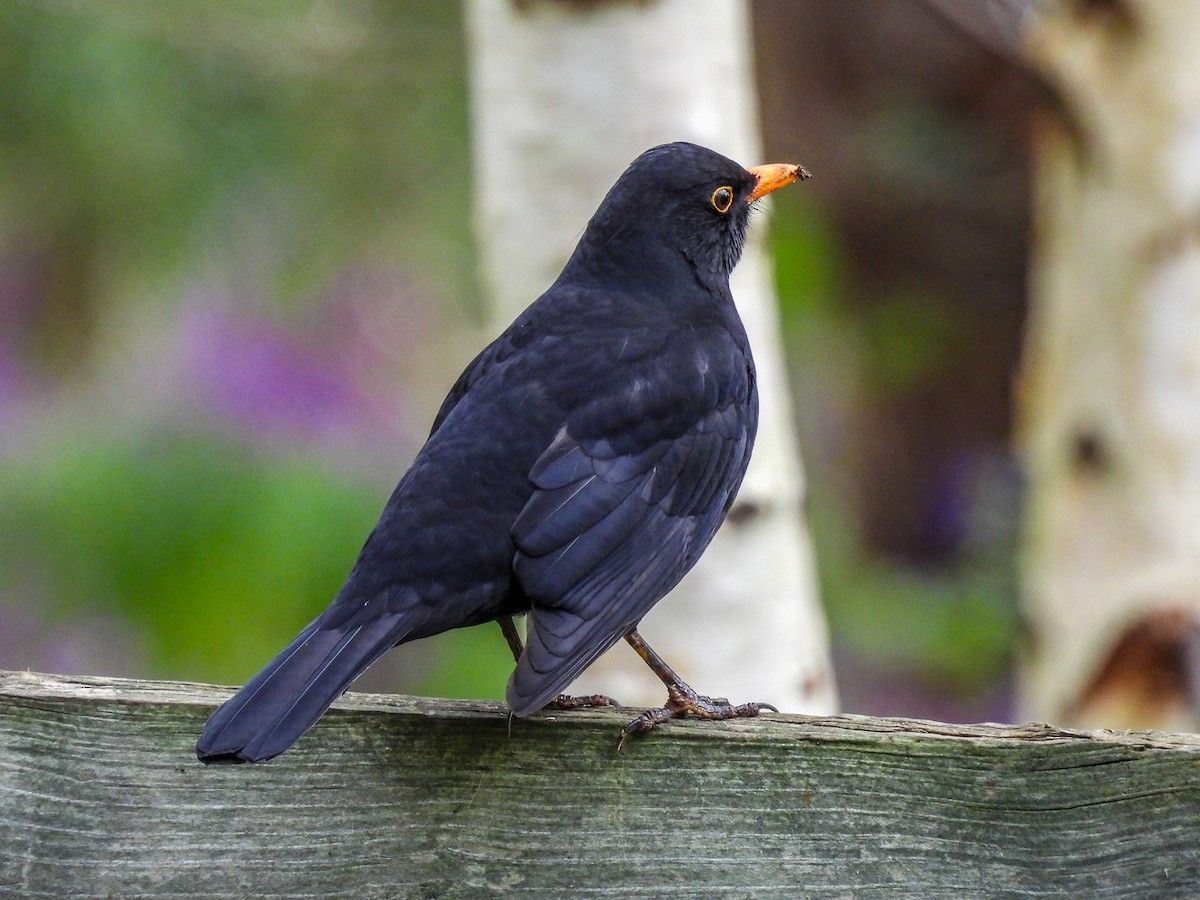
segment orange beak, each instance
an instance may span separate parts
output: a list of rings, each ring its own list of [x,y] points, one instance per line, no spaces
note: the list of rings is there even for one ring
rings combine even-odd
[[[752,202],[779,188],[798,180],[804,180],[811,178],[811,174],[800,165],[779,163],[757,166],[747,170],[757,178],[757,183],[747,202]]]

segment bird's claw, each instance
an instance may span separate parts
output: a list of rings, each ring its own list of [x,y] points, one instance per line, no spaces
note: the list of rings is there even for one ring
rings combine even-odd
[[[703,719],[716,720],[757,716],[762,711],[778,712],[777,708],[768,703],[756,702],[734,705],[727,698],[719,697],[715,698],[699,695],[687,685],[669,685],[667,703],[661,707],[647,710],[627,724],[622,730],[617,750],[621,749],[626,739],[633,734],[646,733],[658,725],[673,718],[690,715]]]

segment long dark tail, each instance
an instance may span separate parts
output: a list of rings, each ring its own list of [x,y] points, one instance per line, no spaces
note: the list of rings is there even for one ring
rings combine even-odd
[[[287,750],[326,710],[366,668],[406,635],[401,616],[388,616],[361,624],[322,628],[319,619],[308,626],[281,653],[210,717],[196,746],[197,757],[204,763],[236,763],[265,761]]]

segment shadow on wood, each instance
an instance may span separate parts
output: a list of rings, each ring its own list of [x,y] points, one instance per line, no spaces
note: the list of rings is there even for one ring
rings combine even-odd
[[[475,897],[505,893],[694,896],[831,895],[906,897],[1051,894],[1097,897],[1185,895],[1200,881],[1200,737],[1167,734],[1057,731],[1046,727],[956,726],[908,720],[779,716],[722,723],[674,722],[616,752],[617,733],[632,711],[578,711],[511,721],[499,705],[360,694],[348,694],[288,754],[258,766],[203,767],[191,749],[204,720],[228,690],[194,684],[0,673],[0,894],[28,897],[238,896]]]

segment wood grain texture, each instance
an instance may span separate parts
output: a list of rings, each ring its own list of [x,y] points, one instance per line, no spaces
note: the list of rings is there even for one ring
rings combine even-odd
[[[498,705],[349,694],[292,751],[266,765],[206,768],[195,761],[191,747],[208,713],[230,691],[201,685],[0,672],[0,896],[353,897],[605,896],[738,897],[1189,896],[1200,886],[1200,738],[1168,734],[1059,731],[1042,726],[957,726],[898,719],[777,717],[722,723],[675,722],[616,751],[616,736],[631,711],[579,711],[512,721]]]

